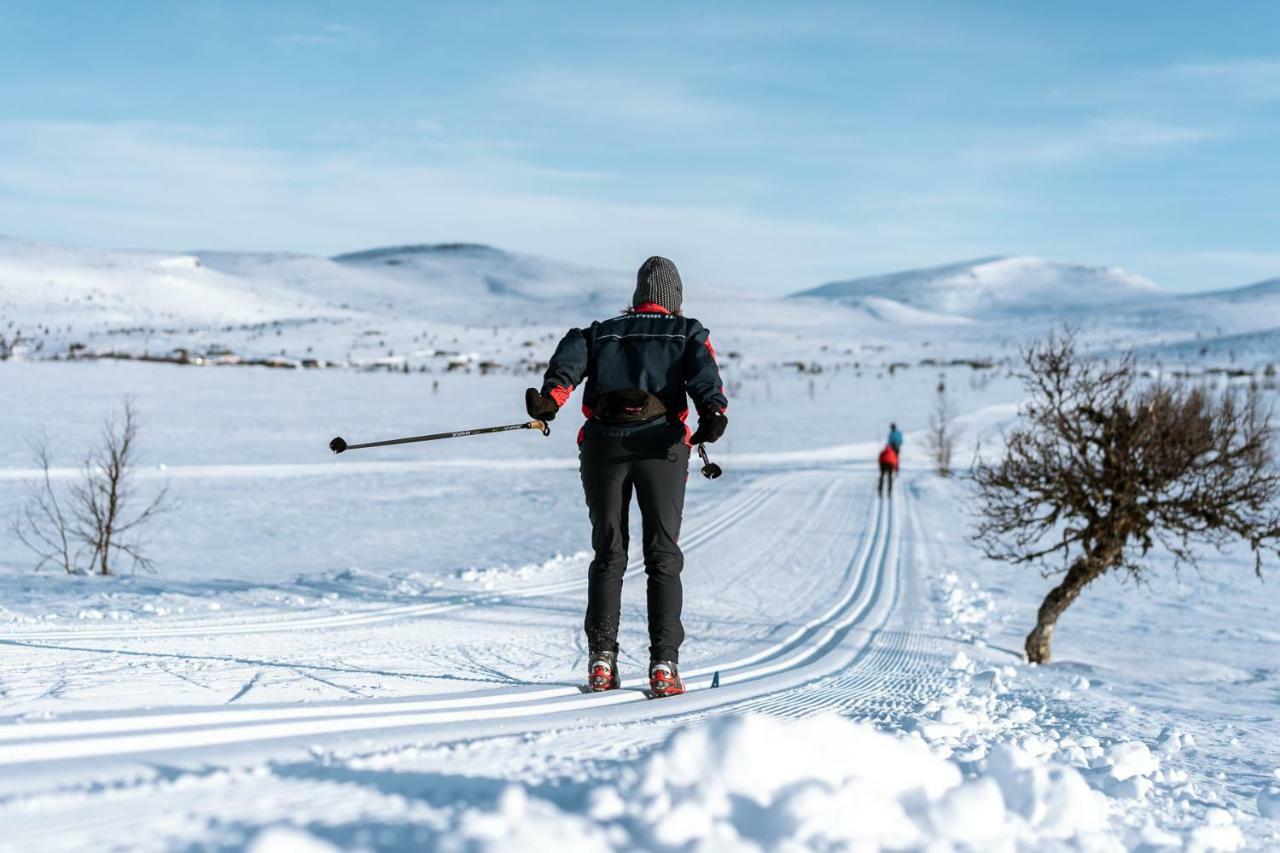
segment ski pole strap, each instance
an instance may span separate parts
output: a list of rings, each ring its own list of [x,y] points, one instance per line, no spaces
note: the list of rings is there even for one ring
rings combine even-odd
[[[524,423],[447,432],[356,444],[343,444],[343,450],[356,449],[404,444],[430,441],[526,429],[536,429],[542,432],[545,436],[551,434],[548,424],[541,420],[532,420]],[[337,452],[343,451],[332,448]]]

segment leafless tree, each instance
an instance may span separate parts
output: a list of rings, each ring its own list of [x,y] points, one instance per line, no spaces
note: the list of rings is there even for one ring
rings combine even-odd
[[[956,442],[959,434],[955,421],[956,414],[954,405],[946,389],[945,381],[940,380],[937,386],[934,408],[931,412],[928,431],[926,435],[926,448],[940,476],[949,477],[952,472],[952,464]]]
[[[42,472],[42,480],[31,487],[30,499],[13,523],[19,539],[38,556],[37,569],[53,563],[74,574],[93,572],[103,575],[116,574],[120,558],[130,558],[133,569],[152,570],[154,565],[144,552],[146,527],[157,516],[173,507],[166,485],[140,509],[133,482],[137,459],[138,421],[133,403],[126,399],[121,417],[109,419],[103,426],[99,444],[84,457],[80,479],[69,487],[65,499],[60,499],[51,482],[48,446],[42,442],[36,446],[36,458]]]
[[[1112,365],[1079,354],[1069,331],[1023,351],[1023,376],[1029,396],[1019,425],[1004,437],[1008,451],[1001,461],[975,464],[974,477],[982,513],[974,536],[989,557],[1013,563],[1038,565],[1046,576],[1064,572],[1061,582],[1046,595],[1024,647],[1030,662],[1048,662],[1055,622],[1091,581],[1112,570],[1123,570],[1139,581],[1147,569],[1142,560],[1157,542],[1172,555],[1175,567],[1196,566],[1198,549],[1208,545],[1220,550],[1240,539],[1252,547],[1259,577],[1263,552],[1280,553],[1280,477],[1274,455],[1276,432],[1272,415],[1255,390],[1244,393],[1139,381],[1132,355]]]
[[[42,439],[34,445],[33,454],[41,471],[40,481],[28,485],[28,501],[13,518],[11,526],[16,538],[37,556],[37,571],[49,565],[59,566],[68,574],[81,574],[74,555],[73,532],[67,516],[52,483],[50,472],[50,455],[47,442]]]

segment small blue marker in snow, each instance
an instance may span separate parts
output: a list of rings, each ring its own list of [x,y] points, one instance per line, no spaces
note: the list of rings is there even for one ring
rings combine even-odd
[[[718,671],[714,671],[712,681],[710,687],[713,688],[718,688],[719,684],[720,676]]]

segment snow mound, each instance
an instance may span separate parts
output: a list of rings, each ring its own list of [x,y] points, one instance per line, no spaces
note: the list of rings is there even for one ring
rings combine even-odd
[[[1275,779],[1263,787],[1257,794],[1256,803],[1259,813],[1264,817],[1280,821],[1280,768],[1274,773]]]
[[[302,830],[287,826],[273,826],[261,831],[247,847],[248,853],[337,853],[339,848],[313,836]]]
[[[865,305],[874,299],[892,300],[925,312],[969,317],[1048,312],[1151,299],[1163,293],[1152,281],[1117,267],[1097,267],[1053,261],[1030,256],[984,258],[943,266],[829,283],[793,295],[797,297],[813,297]]]
[[[528,563],[515,567],[504,566],[480,567],[471,567],[460,570],[456,573],[457,579],[468,584],[477,584],[486,590],[495,589],[505,583],[528,580],[563,574],[570,570],[580,573],[590,559],[590,552],[580,551],[568,555],[558,553],[545,561]]]
[[[592,839],[620,849],[949,849],[961,846],[1031,849],[1048,842],[1072,840],[1086,843],[1105,829],[1106,802],[1073,768],[1053,767],[1013,746],[1003,746],[993,753],[990,769],[966,780],[958,765],[936,756],[918,739],[898,738],[833,715],[794,721],[751,715],[717,719],[675,732],[663,746],[621,774],[617,785],[593,786],[581,811],[561,810],[558,820],[551,820],[546,804],[509,789],[492,811],[469,814],[455,826],[457,847],[467,850],[478,844],[500,849],[528,838],[526,821],[535,816],[540,831],[582,845]]]

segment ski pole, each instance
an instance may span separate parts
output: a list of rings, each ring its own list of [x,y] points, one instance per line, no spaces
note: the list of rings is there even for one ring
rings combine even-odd
[[[721,467],[717,464],[711,462],[709,458],[704,444],[698,444],[698,452],[704,464],[701,470],[702,475],[709,479],[715,479],[721,476],[723,472]]]
[[[539,420],[532,420],[524,423],[432,434],[356,444],[349,444],[340,436],[332,439],[328,447],[338,455],[346,450],[440,440],[475,435],[527,429],[536,429],[541,431],[545,437],[550,435],[550,429],[546,422]]]

